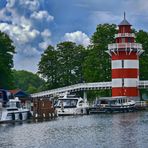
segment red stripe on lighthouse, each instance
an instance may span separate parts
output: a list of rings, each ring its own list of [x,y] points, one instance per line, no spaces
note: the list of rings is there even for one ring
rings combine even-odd
[[[112,79],[117,78],[137,78],[139,74],[139,70],[137,69],[112,69]]]
[[[139,92],[137,87],[130,87],[124,88],[126,87],[122,88],[118,88],[120,87],[116,88],[112,88],[112,97],[121,96],[130,96],[128,97],[132,96],[136,96],[135,97],[139,95]]]

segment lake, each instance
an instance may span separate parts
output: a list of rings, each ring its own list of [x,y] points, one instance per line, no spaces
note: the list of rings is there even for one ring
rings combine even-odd
[[[59,117],[54,120],[44,122],[32,123],[20,123],[12,124],[0,125],[0,147],[5,148],[64,148],[148,148],[148,112],[136,112],[132,113],[126,113],[106,114],[102,114],[79,116],[75,116]]]

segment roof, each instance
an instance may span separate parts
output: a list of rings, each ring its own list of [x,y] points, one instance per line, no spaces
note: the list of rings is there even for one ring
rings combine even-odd
[[[118,25],[121,26],[125,26],[123,25],[132,26],[126,19],[125,19]]]
[[[125,13],[124,11],[124,17],[123,21],[117,26],[122,26],[126,25],[129,26],[133,26],[126,20]]]
[[[8,91],[16,97],[28,97],[28,94],[23,91],[19,89],[15,89],[17,90],[10,90]]]
[[[20,89],[16,89],[14,90],[10,90],[8,91],[12,94],[15,94],[20,91],[22,91]]]

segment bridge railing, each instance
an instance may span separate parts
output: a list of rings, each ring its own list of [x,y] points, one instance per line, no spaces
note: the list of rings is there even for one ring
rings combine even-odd
[[[59,88],[45,91],[37,93],[31,94],[31,97],[39,97],[51,95],[58,93],[67,92],[73,92],[82,90],[86,90],[99,89],[110,89],[112,84],[110,83],[112,82],[98,82],[94,83],[81,83],[69,86]]]
[[[93,83],[81,83],[69,86],[59,88],[50,90],[44,91],[37,93],[31,94],[31,97],[40,97],[52,95],[65,92],[74,92],[82,90],[92,90],[107,89],[111,89],[112,85],[112,82],[95,82]],[[139,81],[138,83],[138,87],[141,88],[148,88],[148,81]]]
[[[140,88],[148,88],[148,81],[146,80],[144,81],[139,81],[138,86]]]

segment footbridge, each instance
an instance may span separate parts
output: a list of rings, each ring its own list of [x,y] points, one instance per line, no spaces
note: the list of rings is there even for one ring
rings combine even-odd
[[[48,96],[55,95],[60,93],[69,92],[75,92],[83,90],[96,90],[107,89],[111,89],[112,87],[112,82],[96,82],[94,83],[81,83],[73,85],[68,86],[55,89],[44,91],[37,93],[31,94],[31,97],[34,98]],[[148,81],[139,81],[137,85],[138,85],[139,89],[146,88],[148,88]]]
[[[31,94],[31,97],[39,97],[48,96],[60,93],[69,92],[75,92],[83,90],[92,90],[107,89],[111,89],[111,84],[112,86],[111,82],[97,82],[95,83],[81,83],[73,85],[68,86],[55,89],[44,91],[37,93]]]

